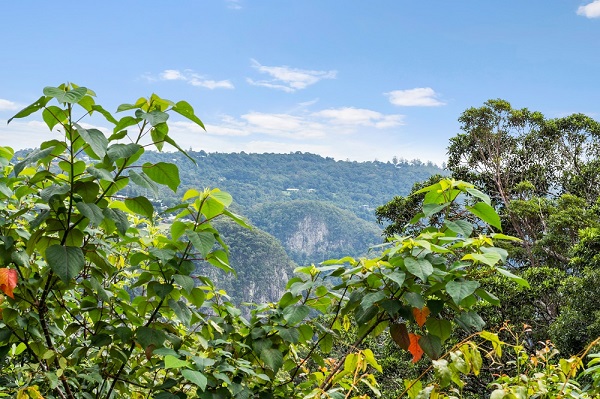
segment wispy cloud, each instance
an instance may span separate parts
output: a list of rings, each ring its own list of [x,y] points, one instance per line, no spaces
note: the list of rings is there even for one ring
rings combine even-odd
[[[350,127],[357,126],[365,126],[374,127],[379,129],[395,127],[404,124],[402,123],[403,115],[391,114],[393,115],[385,115],[379,112],[371,110],[349,107],[342,107],[344,108],[330,109],[323,110],[312,114],[314,116],[325,119],[329,122],[336,125],[341,125]]]
[[[596,18],[600,17],[600,0],[596,0],[588,4],[578,7],[577,12],[578,15],[584,16],[588,18]]]
[[[293,68],[286,66],[268,66],[262,65],[257,61],[252,59],[252,66],[261,73],[269,75],[272,78],[268,80],[255,80],[247,77],[247,82],[253,85],[276,89],[291,93],[305,88],[318,82],[324,79],[335,79],[338,71],[332,70],[328,71],[308,70]]]
[[[384,94],[388,96],[390,102],[395,105],[400,106],[419,106],[424,107],[441,106],[446,104],[436,98],[439,96],[432,88],[413,88],[415,89],[399,90],[392,91]]]
[[[9,111],[18,110],[20,107],[20,105],[14,102],[8,100],[2,99],[0,99],[0,111]]]
[[[243,9],[242,5],[241,4],[241,0],[227,0],[225,1],[226,3],[228,8],[234,10],[239,10]]]
[[[234,86],[232,82],[228,80],[213,80],[197,73],[192,70],[188,69],[182,71],[174,69],[168,69],[160,73],[158,77],[148,74],[144,75],[143,78],[151,82],[159,80],[164,81],[182,81],[193,86],[206,88],[211,90],[220,88],[225,89],[234,89]]]

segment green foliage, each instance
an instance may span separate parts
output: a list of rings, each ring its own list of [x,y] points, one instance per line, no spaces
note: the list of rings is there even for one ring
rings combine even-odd
[[[463,387],[460,374],[479,374],[483,364],[477,345],[465,341],[446,355],[444,349],[457,325],[468,333],[482,329],[484,322],[478,312],[478,302],[499,303],[480,283],[481,277],[499,274],[524,287],[525,280],[499,267],[508,254],[496,245],[516,240],[504,234],[482,234],[499,228],[498,217],[487,196],[468,183],[447,178],[422,189],[424,205],[412,222],[426,225],[410,236],[391,238],[376,254],[360,259],[346,257],[296,269],[280,298],[274,303],[254,304],[245,315],[196,263],[232,274],[229,248],[218,229],[228,230],[228,224],[218,224],[220,218],[245,226],[243,219],[231,211],[232,196],[218,189],[187,189],[180,201],[164,213],[176,215],[170,226],[158,225],[155,205],[144,195],[122,195],[133,184],[142,188],[166,186],[176,192],[180,169],[168,162],[138,162],[149,144],[160,150],[165,142],[179,148],[168,135],[169,112],[174,112],[202,125],[189,104],[172,102],[153,95],[119,107],[117,111],[134,113],[118,119],[95,103],[93,91],[71,84],[45,89],[43,97],[14,116],[22,118],[40,110],[50,129],[58,127],[64,137],[50,140],[14,165],[12,148],[0,148],[0,288],[5,294],[0,301],[0,393],[18,397],[105,398],[362,398],[381,395],[375,375],[384,369],[366,341],[386,333],[417,362],[424,354],[434,360],[438,385],[428,385],[419,380],[405,382],[408,397],[421,397],[451,386]],[[95,111],[116,127],[105,140],[89,129],[80,129],[79,120]],[[494,333],[480,333],[499,357],[503,343]],[[498,380],[498,387],[524,385],[518,380]],[[596,384],[599,379],[593,360],[588,377]],[[451,214],[460,204],[469,204],[463,216]],[[428,227],[428,217],[442,222]],[[47,105],[55,98],[60,105]]]
[[[506,252],[507,274],[515,281],[514,276],[521,276],[532,283],[530,288],[515,286],[500,276],[486,276],[480,280],[482,286],[499,296],[501,308],[487,306],[482,311],[494,332],[500,330],[508,319],[513,326],[531,325],[533,340],[553,339],[559,348],[569,354],[577,353],[597,336],[600,315],[594,307],[597,290],[596,275],[587,267],[588,262],[577,261],[573,254],[581,252],[582,230],[599,227],[600,215],[598,204],[600,192],[596,183],[600,172],[600,124],[589,117],[579,114],[549,120],[538,112],[514,108],[505,100],[489,100],[481,107],[467,109],[460,117],[462,132],[451,139],[448,151],[448,168],[453,178],[468,180],[483,188],[491,200],[474,206],[468,203],[460,204],[449,213],[446,224],[458,234],[470,234],[470,224],[462,226],[454,222],[454,218],[461,219],[468,210],[498,230],[501,221],[505,233],[517,237],[521,240],[500,244]],[[378,220],[391,222],[385,231],[387,235],[411,233],[409,219],[422,204],[424,196],[416,184],[410,196],[397,198],[377,210]],[[428,216],[422,221],[439,226],[442,221]],[[476,231],[488,232],[484,226],[475,224]],[[585,304],[579,312],[576,304],[583,300]]]

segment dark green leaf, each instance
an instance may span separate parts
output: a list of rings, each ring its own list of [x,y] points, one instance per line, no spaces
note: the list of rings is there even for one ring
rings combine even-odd
[[[279,370],[283,364],[283,355],[279,350],[275,349],[263,349],[260,354],[260,359],[270,368],[275,372]]]
[[[82,250],[78,247],[71,247],[59,245],[51,245],[46,250],[46,260],[49,266],[60,279],[66,282],[77,276],[84,266],[85,262]]]
[[[152,285],[153,289],[157,296],[158,296],[162,299],[165,299],[169,293],[173,291],[174,287],[172,284],[162,283],[156,283]]]
[[[152,190],[157,197],[159,193],[157,186],[145,173],[139,174],[130,169],[129,174],[130,179],[136,184],[141,187]]]
[[[472,311],[462,313],[455,318],[456,323],[462,328],[467,331],[474,330],[478,331],[482,330],[485,325],[485,323],[477,313]]]
[[[289,325],[295,325],[299,323],[305,319],[309,315],[310,311],[309,307],[305,305],[300,305],[298,306],[290,306],[286,307],[283,311],[283,316]]]
[[[116,227],[120,234],[125,235],[127,230],[130,225],[129,220],[126,213],[118,209],[105,208],[103,211],[104,216],[114,222]]]
[[[419,345],[425,354],[430,358],[434,360],[438,359],[442,353],[442,347],[440,338],[430,334],[421,337],[418,342]]]
[[[279,334],[283,340],[292,343],[298,343],[300,337],[300,333],[298,329],[296,328],[280,328],[279,330]]]
[[[162,347],[166,337],[165,333],[159,330],[144,326],[140,327],[136,330],[136,341],[145,349],[152,345],[157,348]]]
[[[75,204],[77,208],[82,215],[89,219],[93,226],[97,226],[101,224],[104,220],[104,216],[103,212],[96,204],[92,203],[79,202]]]
[[[140,145],[133,143],[125,144],[121,144],[117,143],[110,146],[107,150],[107,154],[109,158],[113,161],[120,159],[124,159],[129,158],[136,154],[142,148]]]
[[[201,372],[188,369],[182,369],[181,373],[185,379],[199,387],[201,391],[205,391],[207,384],[207,377],[202,374]]]
[[[192,315],[191,311],[185,302],[177,301],[173,299],[169,299],[168,303],[170,308],[171,308],[179,320],[186,326],[190,327],[190,322]]]

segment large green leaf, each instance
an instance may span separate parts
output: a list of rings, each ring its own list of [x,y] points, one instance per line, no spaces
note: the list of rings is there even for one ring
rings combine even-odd
[[[205,130],[205,127],[201,120],[197,117],[194,113],[193,107],[188,103],[184,101],[178,101],[172,108],[173,111],[178,113],[183,116],[197,124]]]
[[[129,172],[129,176],[132,181],[139,186],[143,188],[152,190],[158,197],[159,194],[158,187],[145,173],[139,174],[131,169]]]
[[[465,330],[468,331],[472,330],[481,331],[485,325],[485,323],[481,317],[477,313],[473,311],[464,312],[455,317],[454,319],[459,326]]]
[[[136,340],[143,348],[147,348],[152,345],[157,348],[162,347],[166,337],[165,333],[159,330],[152,328],[143,326],[136,329]]]
[[[260,355],[260,359],[270,368],[275,372],[279,370],[283,364],[283,354],[277,349],[270,349],[265,349],[261,351]]]
[[[83,268],[85,263],[83,252],[80,247],[74,247],[58,245],[51,245],[46,250],[46,261],[55,274],[62,280],[66,282],[76,277]]]
[[[454,280],[446,283],[446,289],[447,293],[451,296],[454,302],[458,305],[467,297],[473,294],[478,287],[479,289],[480,283],[476,281],[470,281],[466,280],[460,281]]]
[[[207,377],[202,374],[201,372],[188,369],[182,369],[181,373],[185,379],[199,387],[201,391],[205,391],[208,382]]]
[[[115,225],[118,231],[123,235],[125,235],[127,230],[130,225],[129,220],[126,213],[118,209],[106,208],[103,211],[104,216],[112,221]]]
[[[96,204],[92,203],[79,202],[75,204],[77,208],[82,215],[89,219],[93,226],[97,226],[101,224],[104,219],[104,215],[102,210]]]
[[[108,139],[100,130],[92,128],[93,129],[85,129],[78,125],[76,125],[77,130],[80,135],[83,139],[90,147],[93,152],[97,157],[96,159],[102,159],[106,155],[108,144]]]
[[[433,273],[433,267],[430,262],[426,259],[422,258],[420,259],[411,257],[407,257],[404,261],[405,266],[410,273],[418,277],[423,281],[426,281],[429,276]]]
[[[188,230],[186,234],[189,240],[197,251],[199,251],[205,259],[209,253],[212,249],[216,241],[213,233],[207,232],[199,232]]]
[[[179,172],[178,166],[170,163],[160,162],[155,164],[145,163],[142,168],[145,174],[151,179],[155,182],[160,184],[167,185],[175,193],[180,183]]]
[[[170,308],[171,308],[179,320],[186,326],[190,327],[190,322],[192,315],[191,311],[187,305],[187,304],[181,301],[176,301],[173,299],[169,299],[168,303]]]
[[[44,95],[56,98],[59,102],[64,103],[76,103],[84,97],[87,93],[88,89],[84,87],[80,87],[67,91],[59,88],[53,87],[45,87],[43,90]]]
[[[283,316],[289,325],[295,325],[302,321],[307,317],[310,312],[310,308],[305,305],[301,305],[297,306],[289,306],[285,308],[283,312]]]
[[[499,216],[493,207],[484,202],[479,202],[471,207],[467,206],[466,208],[472,213],[483,221],[492,226],[497,228],[498,230],[502,231],[501,222]]]
[[[14,119],[22,118],[26,117],[42,108],[50,101],[51,97],[42,96],[36,101],[20,111],[8,120],[7,123],[8,124]]]
[[[122,159],[131,157],[137,153],[142,147],[138,144],[133,143],[125,144],[117,144],[110,145],[107,150],[107,154],[109,158],[113,161],[118,159]]]
[[[452,327],[451,322],[447,320],[430,317],[427,320],[425,324],[429,333],[438,337],[439,337],[442,342],[446,341],[451,335],[452,331]]]
[[[124,201],[127,208],[133,212],[142,216],[144,216],[150,219],[152,218],[154,212],[154,208],[151,202],[147,198],[142,196],[137,196],[139,197],[129,198]]]
[[[439,358],[442,354],[442,350],[441,339],[434,335],[428,334],[423,336],[419,339],[418,344],[426,355],[430,358],[434,360]]]
[[[470,237],[471,233],[472,235],[473,228],[472,224],[464,220],[460,220],[452,221],[447,220],[444,223],[448,229],[453,231],[458,234],[460,234],[465,238]]]
[[[68,114],[62,108],[55,106],[49,106],[44,109],[42,113],[42,117],[51,131],[58,123],[64,123],[68,118]]]

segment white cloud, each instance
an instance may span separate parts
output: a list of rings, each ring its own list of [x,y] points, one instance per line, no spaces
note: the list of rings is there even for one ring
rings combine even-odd
[[[28,121],[14,120],[8,125],[6,120],[0,120],[0,141],[2,145],[12,147],[13,149],[36,148],[44,141],[56,138],[60,138],[61,134],[55,131],[50,133],[46,124],[41,121]]]
[[[227,89],[234,89],[234,86],[232,82],[228,80],[222,80],[218,81],[209,79],[202,75],[196,73],[192,70],[187,69],[183,71],[172,69],[167,69],[160,73],[157,78],[150,74],[146,74],[141,77],[151,82],[159,80],[168,81],[183,81],[193,86],[206,88],[211,90],[220,88]]]
[[[586,5],[578,7],[577,12],[578,15],[584,16],[588,18],[599,18],[600,16],[600,0],[596,0]]]
[[[161,79],[166,80],[186,80],[185,78],[180,71],[176,70],[164,70],[160,75]]]
[[[384,94],[388,96],[391,103],[398,106],[440,106],[446,104],[437,99],[438,95],[432,88],[413,88],[415,89],[399,90],[392,91]]]
[[[255,80],[247,78],[249,84],[281,90],[288,92],[292,92],[303,89],[318,82],[323,79],[335,79],[338,71],[332,70],[328,71],[306,70],[287,67],[289,66],[264,66],[255,60],[251,60],[253,67],[261,73],[269,75],[273,79],[267,80]]]
[[[8,100],[2,99],[0,99],[0,111],[8,111],[17,110],[21,107],[16,103]]]
[[[327,119],[332,123],[337,125],[358,126],[370,126],[378,128],[388,128],[402,125],[403,116],[394,114],[392,115],[384,115],[379,112],[371,110],[349,107],[343,107],[345,108],[329,109],[320,111],[313,114],[314,116]]]
[[[295,131],[302,127],[303,120],[299,117],[285,114],[273,114],[253,112],[241,116],[241,118],[247,121],[251,125],[261,130],[274,131]]]

